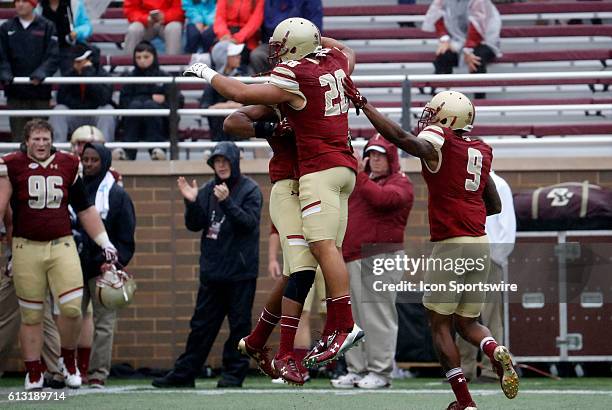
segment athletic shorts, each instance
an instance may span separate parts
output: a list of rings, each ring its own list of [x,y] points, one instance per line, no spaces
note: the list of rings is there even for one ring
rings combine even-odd
[[[336,167],[304,175],[299,180],[300,193],[299,198],[300,202],[304,236],[308,243],[324,240],[335,240],[337,248],[342,246],[348,219],[348,199],[355,185],[356,177],[354,171],[346,167]]]
[[[37,310],[42,310],[47,291],[51,290],[54,300],[64,303],[74,298],[82,296],[83,280],[79,256],[72,236],[66,236],[50,241],[34,241],[18,237],[13,238],[12,248],[13,262],[13,279],[17,296],[21,307]]]
[[[271,219],[279,234],[283,256],[283,275],[288,276],[292,273],[304,270],[314,270],[317,265],[317,261],[311,253],[307,242],[304,237],[302,226],[302,221],[300,212],[299,189],[299,184],[297,180],[286,179],[275,182],[271,190],[269,207]]]
[[[473,290],[457,293],[457,289],[461,286],[473,287],[487,283],[490,266],[490,251],[488,237],[486,235],[479,237],[467,237],[467,236],[452,238],[435,243],[430,259],[444,262],[444,269],[439,265],[428,268],[425,273],[424,282],[426,286],[433,286],[437,289],[426,289],[423,298],[423,303],[426,308],[442,315],[450,315],[455,314],[466,317],[479,317],[486,295],[486,291]],[[475,261],[466,265],[468,260]],[[454,268],[449,269],[451,263]]]

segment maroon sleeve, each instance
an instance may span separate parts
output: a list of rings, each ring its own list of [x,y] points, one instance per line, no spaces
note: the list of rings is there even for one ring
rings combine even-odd
[[[360,172],[357,177],[357,183],[364,199],[375,207],[386,209],[409,206],[411,207],[414,198],[412,185],[409,181],[407,177],[403,176],[391,178],[385,185],[380,185],[370,179],[365,172]]]
[[[478,31],[476,29],[473,24],[470,23],[468,27],[468,31],[466,40],[465,45],[465,47],[472,48],[474,48],[478,46],[482,41],[482,37]]]
[[[447,30],[445,26],[443,18],[441,18],[437,20],[435,24],[436,34],[439,36],[437,37],[441,37],[448,34]]]

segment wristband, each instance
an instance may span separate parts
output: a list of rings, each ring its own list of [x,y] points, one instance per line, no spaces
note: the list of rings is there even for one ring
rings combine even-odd
[[[268,121],[253,121],[253,126],[255,134],[255,137],[267,139],[273,135],[274,131],[277,126],[277,123]]]
[[[98,235],[93,239],[96,244],[101,248],[103,249],[109,247],[114,247],[110,241],[110,240],[106,231],[104,231]]]
[[[201,78],[205,79],[209,84],[210,84],[212,80],[218,73],[214,70],[207,66],[207,67],[204,68],[201,73]]]

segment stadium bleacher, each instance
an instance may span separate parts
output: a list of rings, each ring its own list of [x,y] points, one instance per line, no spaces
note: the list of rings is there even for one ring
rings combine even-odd
[[[491,73],[513,72],[594,71],[607,70],[612,62],[612,1],[555,1],[547,2],[508,3],[497,5],[504,24],[501,35],[503,55],[488,68]],[[610,104],[611,109],[566,113],[561,107],[559,112],[549,111],[520,116],[502,113],[478,115],[480,122],[476,132],[480,135],[548,136],[553,135],[593,135],[612,134],[609,116],[612,110],[609,87],[612,79],[504,80],[473,82],[411,82],[411,106],[420,107],[429,99],[432,91],[453,87],[465,93],[486,92],[487,98],[475,101],[477,106],[549,105]],[[431,74],[436,36],[416,28],[398,27],[399,22],[420,22],[429,4],[395,5],[380,0],[375,6],[363,0],[358,4],[337,6],[338,2],[325,2],[324,17],[325,34],[346,42],[357,51],[356,75]],[[133,60],[120,49],[127,24],[119,2],[115,2],[94,22],[94,34],[91,41],[102,49],[101,61],[112,72],[119,74],[131,68]],[[364,93],[380,107],[399,108],[402,104],[402,82],[358,82]],[[207,122],[196,116],[191,115],[180,118],[181,138],[194,139],[207,138]],[[193,59],[191,55],[161,55],[159,59],[164,69],[176,75]],[[183,84],[179,87],[186,98],[185,108],[197,108],[201,89],[200,84]],[[366,119],[351,116],[351,126],[357,136],[369,137],[374,133]],[[8,125],[6,118],[0,118],[0,136],[5,138]],[[0,20],[12,17],[13,9],[0,9]],[[583,24],[565,24],[572,19],[581,19]],[[591,19],[600,19],[602,24],[589,24]],[[366,21],[368,30],[356,28]],[[466,72],[458,68],[457,73]]]

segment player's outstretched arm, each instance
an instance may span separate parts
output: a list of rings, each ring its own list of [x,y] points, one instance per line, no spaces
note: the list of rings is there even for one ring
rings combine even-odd
[[[487,216],[498,214],[502,211],[502,205],[494,180],[490,174],[484,189],[483,194],[483,198],[486,208]]]
[[[364,112],[372,124],[383,137],[401,149],[414,156],[421,158],[425,160],[434,162],[438,161],[438,154],[434,146],[429,142],[423,139],[418,138],[411,133],[404,131],[399,125],[382,114],[362,96],[350,77],[343,79],[344,91],[347,96],[356,108],[358,114],[360,109]]]
[[[348,75],[351,75],[354,69],[356,57],[354,50],[347,46],[343,43],[339,41],[329,37],[321,37],[321,46],[325,48],[331,48],[335,47],[339,49],[347,58],[349,63],[349,70]]]
[[[303,105],[303,98],[270,84],[245,84],[233,78],[224,76],[202,63],[195,63],[189,67],[183,72],[183,76],[201,78],[206,80],[213,88],[227,99],[246,105],[255,105],[259,104],[268,105],[287,103],[297,107]]]
[[[223,128],[225,133],[245,139],[249,138],[256,137],[256,131],[254,124],[258,121],[267,121],[273,123],[280,121],[274,109],[268,106],[262,105],[252,105],[250,106],[244,106],[235,111],[224,120]]]

